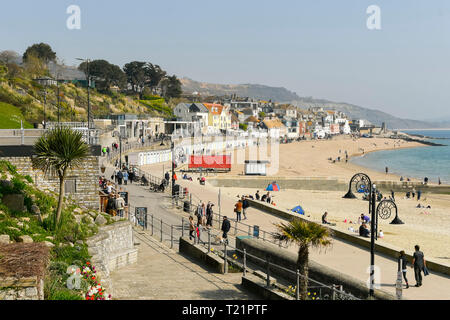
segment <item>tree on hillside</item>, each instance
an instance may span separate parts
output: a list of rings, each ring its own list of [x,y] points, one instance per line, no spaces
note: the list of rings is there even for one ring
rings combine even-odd
[[[146,82],[151,89],[155,89],[159,84],[162,79],[167,75],[166,71],[162,70],[159,65],[154,65],[150,63],[147,63],[145,67]]]
[[[147,81],[146,73],[145,62],[134,61],[124,65],[123,71],[125,72],[128,82],[131,86],[132,90],[137,93],[141,93]]]
[[[331,245],[330,234],[331,236],[330,230],[318,224],[306,222],[299,219],[293,219],[287,224],[281,223],[275,225],[279,231],[273,236],[275,240],[279,240],[288,243],[294,243],[299,246],[296,266],[301,275],[299,285],[300,295],[303,300],[307,298],[308,281],[309,247],[327,247]]]
[[[41,43],[37,44],[33,44],[32,46],[28,47],[24,54],[23,55],[23,60],[26,62],[30,56],[34,56],[40,59],[46,64],[51,61],[55,61],[56,59],[56,54],[48,44],[44,43]]]
[[[45,75],[47,71],[47,69],[46,65],[43,60],[31,54],[30,55],[29,54],[25,63],[25,69],[28,73],[34,77],[39,77]]]
[[[96,78],[97,88],[101,91],[108,92],[111,86],[115,85],[121,88],[125,87],[126,83],[126,76],[119,66],[112,64],[105,60],[96,60],[89,62],[89,76]],[[79,65],[78,69],[87,74],[87,62],[84,62]]]
[[[164,98],[176,98],[180,96],[182,92],[182,86],[180,81],[174,74],[173,76],[165,77],[165,78],[161,80],[160,85],[163,95]]]
[[[10,50],[7,50],[0,52],[0,62],[8,66],[10,64],[16,64],[20,62],[20,56],[17,52]]]
[[[63,202],[65,184],[65,180],[69,169],[81,166],[83,161],[90,155],[90,151],[89,147],[82,139],[82,133],[73,130],[67,127],[57,127],[49,131],[38,139],[34,146],[35,157],[32,158],[33,166],[41,170],[45,173],[53,172],[57,174],[59,178],[59,193],[57,209],[55,216],[54,225],[57,229],[60,220]]]

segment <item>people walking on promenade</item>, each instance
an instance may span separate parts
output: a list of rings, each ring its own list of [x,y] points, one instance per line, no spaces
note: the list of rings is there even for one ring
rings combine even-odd
[[[206,227],[207,220],[206,217],[206,208],[205,203],[202,203],[201,210],[201,225],[205,227]]]
[[[197,219],[197,224],[199,224],[199,226],[202,222],[202,203],[200,203],[197,207],[196,213]]]
[[[237,200],[239,201],[235,204],[235,208],[234,210],[236,214],[236,219],[237,221],[241,221],[242,206],[242,202],[241,200]]]
[[[115,207],[116,205],[117,214],[118,216],[123,217],[124,208],[125,206],[125,200],[119,195],[121,194],[116,194]]]
[[[128,178],[130,182],[131,185],[135,176],[134,171],[130,168],[128,171]]]
[[[129,177],[128,170],[125,170],[122,172],[124,184],[127,185]]]
[[[116,177],[117,175],[117,181],[119,185],[122,185],[123,174],[122,171],[118,170],[120,171],[118,171]]]
[[[229,231],[231,227],[231,225],[226,215],[225,217],[224,215],[221,229],[223,233],[221,241],[221,243],[224,242],[227,244],[228,244],[228,241],[227,234]]]
[[[423,252],[420,251],[420,247],[421,246],[417,245],[415,247],[415,251],[413,255],[412,267],[414,270],[415,277],[416,283],[415,287],[419,287],[422,286],[422,273],[423,271],[425,275],[427,274],[426,267],[426,261],[425,261]]]
[[[206,216],[207,220],[206,224],[207,228],[212,228],[213,218],[213,208],[211,208],[215,205],[210,202],[209,201],[206,210]]]
[[[259,191],[258,189],[255,195],[255,199],[257,200],[260,200],[260,196]]]
[[[403,277],[406,283],[406,289],[410,288],[409,287],[408,280],[406,276],[407,270],[407,258],[404,251],[402,249],[399,254],[398,263],[398,271],[401,271],[403,275]]]
[[[108,198],[107,204],[106,207],[107,213],[113,216],[117,215],[116,214],[116,202],[114,197],[111,193]]]
[[[250,206],[249,202],[245,196],[242,196],[242,211],[244,218],[245,221],[247,218],[246,213],[246,209]]]
[[[189,238],[191,241],[194,237],[195,239],[194,233],[195,229],[195,225],[194,220],[192,216],[190,216],[189,219]]]
[[[419,201],[421,197],[421,190],[418,190],[417,193],[417,201]]]

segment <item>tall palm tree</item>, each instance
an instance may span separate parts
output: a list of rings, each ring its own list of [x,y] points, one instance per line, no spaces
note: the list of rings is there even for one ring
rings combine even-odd
[[[274,225],[277,227],[278,232],[273,235],[274,239],[286,242],[286,244],[294,243],[299,245],[297,263],[297,268],[303,277],[300,277],[299,286],[300,295],[302,299],[306,299],[308,286],[308,276],[309,248],[311,247],[316,248],[327,247],[331,245],[331,231],[327,228],[315,223],[306,222],[299,219],[294,219],[286,224],[282,223]]]
[[[58,204],[54,222],[56,229],[60,219],[63,202],[64,190],[64,184],[68,170],[72,168],[80,167],[82,163],[90,154],[90,148],[82,139],[82,133],[73,130],[67,127],[59,126],[49,131],[38,139],[34,146],[34,151],[35,155],[32,159],[34,167],[42,170],[45,174],[49,172],[58,174],[59,180],[59,193]]]

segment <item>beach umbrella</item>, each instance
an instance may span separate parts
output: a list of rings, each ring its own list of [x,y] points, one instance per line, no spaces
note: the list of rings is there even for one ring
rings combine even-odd
[[[295,207],[290,211],[303,215],[305,215],[305,212],[301,206],[297,206]]]
[[[266,191],[280,191],[280,188],[278,184],[274,182],[270,184],[269,184],[267,188],[266,187]]]

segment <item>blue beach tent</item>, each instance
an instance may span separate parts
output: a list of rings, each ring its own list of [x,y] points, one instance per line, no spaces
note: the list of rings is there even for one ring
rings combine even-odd
[[[279,185],[275,182],[274,182],[270,184],[269,184],[266,189],[266,191],[279,191],[280,189]]]
[[[303,215],[305,215],[305,213],[302,207],[301,206],[297,206],[290,211]]]

